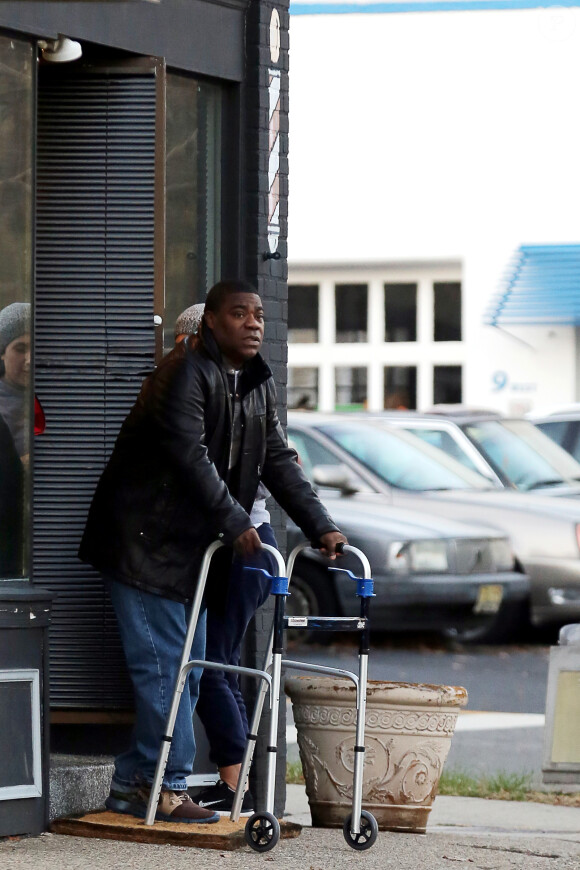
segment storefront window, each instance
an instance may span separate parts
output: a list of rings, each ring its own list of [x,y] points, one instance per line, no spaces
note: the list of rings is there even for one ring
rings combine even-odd
[[[308,410],[313,410],[317,408],[318,404],[318,368],[314,367],[288,367],[287,402],[289,409]]]
[[[414,366],[389,366],[384,368],[384,409],[416,409],[417,374],[417,368]]]
[[[462,337],[462,295],[460,282],[435,282],[433,286],[434,296],[434,341],[460,341]]]
[[[288,290],[288,342],[293,343],[313,343],[318,342],[319,296],[319,285],[289,285]]]
[[[218,86],[196,80],[190,76],[168,71],[166,99],[166,254],[165,289],[164,350],[169,351],[174,343],[174,326],[177,316],[188,306],[204,300],[208,290],[221,276],[221,206],[221,91]]]
[[[417,325],[417,285],[413,283],[388,283],[384,285],[385,295],[385,342],[399,342],[416,341]]]
[[[28,546],[30,425],[32,400],[31,367],[32,187],[33,86],[35,63],[32,44],[0,36],[0,579],[18,579],[28,575]]]
[[[367,404],[367,367],[344,367],[340,366],[335,369],[335,409],[338,411],[352,411],[365,409]]]
[[[336,342],[367,342],[367,334],[368,288],[366,284],[337,284],[335,288],[336,330]]]
[[[457,404],[462,402],[462,367],[457,365],[436,365],[434,368],[433,391],[433,397],[434,404]]]

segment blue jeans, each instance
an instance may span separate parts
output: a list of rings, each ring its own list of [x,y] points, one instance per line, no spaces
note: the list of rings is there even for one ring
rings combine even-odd
[[[112,786],[120,791],[129,791],[138,779],[152,782],[174,690],[191,607],[108,579],[108,585],[134,690],[136,718],[129,749],[116,758]],[[195,753],[195,743],[192,718],[198,697],[201,669],[196,668],[191,671],[181,698],[163,783],[164,787],[174,791],[186,790],[186,777],[191,774]],[[190,654],[189,659],[203,659],[205,654],[206,615],[204,610],[200,615]]]
[[[279,572],[273,555],[262,550],[251,559],[243,560],[238,557],[233,558],[225,606],[217,607],[208,604],[206,652],[207,660],[239,666],[243,638],[249,623],[255,612],[266,600],[270,591],[270,582],[262,575],[252,573],[244,574],[243,567],[248,566],[263,568],[274,576]],[[210,759],[220,768],[242,762],[248,732],[248,723],[246,710],[237,675],[223,671],[206,669],[202,675],[197,712],[206,732],[210,748]],[[271,526],[264,522],[257,530],[262,542],[276,547],[276,540]]]

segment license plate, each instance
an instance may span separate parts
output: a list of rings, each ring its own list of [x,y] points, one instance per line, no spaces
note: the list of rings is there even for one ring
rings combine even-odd
[[[478,592],[477,599],[473,609],[473,613],[497,613],[501,605],[503,596],[503,589],[502,585],[491,584],[480,586]]]

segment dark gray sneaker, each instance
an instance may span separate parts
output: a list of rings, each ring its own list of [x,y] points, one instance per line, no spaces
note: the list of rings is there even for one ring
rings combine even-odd
[[[220,815],[213,810],[203,808],[193,802],[186,791],[175,792],[167,789],[162,789],[154,819],[161,821],[172,821],[182,823],[214,823],[219,821]],[[106,808],[114,812],[131,815],[141,818],[145,818],[149,799],[150,787],[146,785],[135,786],[135,791],[127,792],[116,791],[113,786],[105,803]]]
[[[221,816],[226,816],[231,814],[235,791],[220,779],[215,785],[200,790],[192,791],[193,796],[200,807],[215,811]],[[240,815],[242,817],[248,817],[254,814],[254,801],[250,791],[246,791],[243,798]]]

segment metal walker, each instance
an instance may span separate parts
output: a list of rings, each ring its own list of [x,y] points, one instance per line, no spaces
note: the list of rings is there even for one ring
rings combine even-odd
[[[366,850],[375,843],[379,827],[373,815],[361,807],[364,763],[364,739],[370,627],[369,618],[369,599],[374,595],[369,561],[362,551],[349,545],[339,546],[338,551],[355,555],[360,560],[364,575],[360,579],[344,569],[328,568],[346,573],[357,583],[356,594],[361,600],[360,617],[285,617],[285,602],[289,592],[289,583],[296,559],[301,551],[311,546],[306,542],[296,547],[289,556],[287,570],[281,554],[273,547],[263,543],[262,548],[274,555],[280,574],[274,578],[263,569],[246,567],[246,571],[260,571],[271,580],[271,594],[275,596],[274,619],[263,669],[257,669],[199,660],[188,660],[198,620],[212,556],[222,545],[218,540],[209,546],[204,555],[190,616],[176,683],[158,758],[145,819],[145,825],[153,825],[172,740],[178,708],[188,675],[193,668],[200,667],[233,672],[258,679],[260,684],[253,712],[243,761],[230,817],[232,821],[238,821],[244,793],[255,748],[258,729],[267,692],[270,689],[270,711],[267,771],[266,810],[254,813],[246,822],[245,839],[254,851],[267,852],[276,845],[280,836],[280,825],[274,814],[278,721],[282,667],[347,678],[355,683],[357,716],[354,758],[352,811],[344,821],[343,834],[348,845],[357,850]],[[310,630],[343,631],[356,631],[360,635],[358,675],[347,670],[284,659],[284,630],[289,627],[304,627]]]

